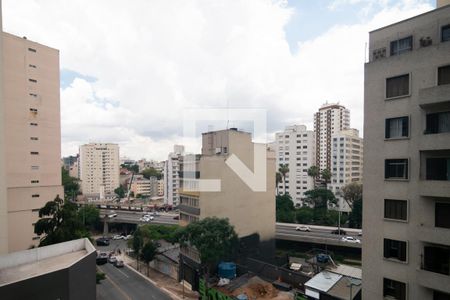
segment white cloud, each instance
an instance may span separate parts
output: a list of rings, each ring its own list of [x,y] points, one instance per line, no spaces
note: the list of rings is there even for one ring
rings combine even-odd
[[[137,0],[130,2],[103,0],[91,1],[3,0],[4,30],[59,49],[62,67],[97,78],[96,83],[78,79],[61,92],[63,155],[75,153],[78,145],[91,141],[108,141],[121,143],[121,153],[136,158],[144,157],[163,159],[175,143],[180,143],[182,108],[203,107],[249,107],[266,108],[269,112],[269,131],[275,131],[290,123],[307,123],[311,129],[313,113],[326,101],[339,101],[351,109],[353,126],[362,129],[363,95],[363,71],[365,44],[368,38],[368,31],[430,9],[423,1],[406,0],[392,5],[386,4],[373,18],[351,26],[336,25],[322,35],[299,44],[299,52],[294,55],[290,53],[283,29],[294,12],[281,1],[258,0],[214,1],[191,0],[155,1]],[[362,0],[342,0],[349,3]]]

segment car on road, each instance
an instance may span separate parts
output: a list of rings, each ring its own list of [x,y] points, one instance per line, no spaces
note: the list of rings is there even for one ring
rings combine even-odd
[[[115,267],[120,268],[124,267],[124,262],[121,260],[117,260],[114,264]]]
[[[107,215],[107,217],[112,218],[117,217],[117,213],[116,212],[111,210]]]
[[[341,229],[340,230],[338,229],[334,230],[330,233],[334,234],[345,235],[347,234],[345,230]]]
[[[295,230],[297,231],[310,232],[311,230],[309,226],[304,225],[300,225],[296,227]]]
[[[118,261],[117,260],[116,256],[113,256],[113,255],[109,257],[108,260],[109,263],[114,264]]]
[[[126,237],[125,235],[123,239],[125,240],[128,240],[132,238],[132,235],[126,235]]]
[[[96,245],[99,246],[109,246],[110,242],[108,238],[102,237],[97,239],[96,240]]]
[[[154,217],[149,215],[147,215],[143,216],[141,219],[140,217],[140,221],[144,222],[148,222],[154,220]]]
[[[114,240],[118,240],[125,239],[125,236],[121,235],[114,235],[112,239]]]
[[[360,243],[360,240],[355,238],[351,236],[346,236],[342,237],[341,241],[351,243]]]
[[[104,252],[98,252],[97,255],[96,260],[96,264],[98,265],[102,265],[107,263],[108,258],[108,254]]]

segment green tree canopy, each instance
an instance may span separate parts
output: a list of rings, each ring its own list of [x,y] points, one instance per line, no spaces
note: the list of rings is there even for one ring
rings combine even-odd
[[[278,171],[281,175],[283,179],[284,187],[284,194],[286,194],[286,174],[289,173],[289,168],[288,164],[280,164],[279,170]]]
[[[80,193],[80,186],[77,178],[73,177],[70,176],[68,171],[63,167],[61,167],[62,183],[62,184],[64,188],[64,193],[66,197],[74,197]]]
[[[125,168],[130,171],[134,173],[134,174],[138,174],[139,172],[139,166],[136,164],[132,165],[126,164],[122,164],[121,167],[124,168]]]
[[[159,171],[152,167],[148,168],[147,168],[142,171],[142,174],[145,178],[149,179],[151,177],[156,177],[158,180],[162,178],[162,174]]]
[[[302,207],[296,210],[296,219],[298,223],[305,224],[314,224],[314,211],[312,208],[305,206]]]
[[[332,174],[329,169],[326,169],[322,170],[321,174],[320,174],[325,183],[326,184],[330,182],[332,175]]]
[[[295,211],[294,204],[290,195],[288,194],[283,194],[285,195],[276,196],[276,221],[279,222],[283,222],[290,223],[294,222],[295,218]]]
[[[185,245],[194,246],[200,254],[200,259],[203,265],[209,267],[220,260],[229,258],[233,256],[233,251],[238,242],[238,238],[233,226],[229,223],[228,219],[224,219],[213,217],[209,217],[199,221],[190,223],[186,226],[180,234],[180,244]]]
[[[359,199],[354,201],[353,203],[353,207],[349,217],[349,223],[350,227],[358,228],[362,228],[362,214],[363,202],[362,198]]]
[[[315,189],[306,191],[305,194],[307,197],[306,201],[314,205],[314,208],[325,209],[327,209],[329,203],[336,203],[336,199],[334,195],[330,190],[323,188],[317,188]]]
[[[38,235],[46,234],[40,241],[39,247],[85,237],[89,237],[89,232],[87,231],[80,218],[76,204],[63,200],[57,195],[55,199],[46,203],[39,211],[39,215],[40,219],[35,224],[34,232]]]
[[[313,177],[314,188],[316,185],[316,181],[318,176],[320,175],[320,171],[318,167],[316,166],[311,166],[307,171],[308,176]]]
[[[142,260],[146,263],[147,267],[147,275],[148,277],[149,267],[149,263],[154,259],[157,254],[157,251],[158,247],[156,243],[150,240],[145,243],[141,250],[140,256]]]
[[[99,224],[100,220],[100,213],[98,207],[97,209],[94,205],[88,204],[90,205],[85,205],[79,208],[77,215],[78,215],[78,219],[87,227],[91,227],[91,228]]]
[[[124,198],[125,196],[125,189],[121,186],[120,186],[114,190],[114,193],[120,198]]]

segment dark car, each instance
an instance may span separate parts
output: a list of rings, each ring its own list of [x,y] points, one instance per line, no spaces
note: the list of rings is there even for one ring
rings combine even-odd
[[[345,230],[341,229],[340,230],[338,229],[334,230],[330,233],[334,234],[345,235],[347,234]]]
[[[124,262],[121,260],[117,260],[114,264],[115,267],[120,268],[124,267]]]
[[[108,246],[110,244],[109,239],[105,238],[101,237],[103,238],[100,238],[96,239],[96,245],[99,246]]]
[[[96,264],[98,265],[102,265],[107,263],[108,259],[108,255],[106,253],[102,252],[100,254],[99,252],[96,258]]]

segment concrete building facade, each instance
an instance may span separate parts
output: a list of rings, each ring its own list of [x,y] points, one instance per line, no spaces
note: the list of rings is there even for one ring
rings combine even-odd
[[[61,184],[61,142],[60,119],[59,78],[59,51],[55,49],[6,33],[2,33],[2,65],[3,87],[1,103],[3,112],[1,120],[4,137],[2,144],[4,159],[4,175],[7,192],[7,215],[7,224],[8,236],[7,251],[11,252],[25,249],[38,244],[40,238],[34,234],[34,224],[38,219],[38,210],[58,195],[63,196],[63,188]],[[3,204],[0,209],[5,210],[3,199]]]
[[[165,161],[164,168],[164,203],[168,205],[178,205],[180,201],[179,191],[180,187],[180,161],[182,156],[184,152],[184,146],[180,145],[174,145],[174,151],[168,155],[168,159]]]
[[[362,255],[363,277],[363,299],[408,299],[413,300],[450,299],[450,144],[450,4],[409,19],[370,32],[369,49],[370,61],[365,64],[365,83],[364,164],[363,221],[364,239]]]
[[[91,143],[80,146],[80,169],[81,189],[83,194],[89,198],[103,198],[114,194],[114,190],[120,185],[119,180],[120,175],[119,168],[119,147],[117,144],[105,143]]]
[[[332,136],[339,132],[350,128],[350,111],[343,106],[336,103],[327,104],[327,103],[320,107],[319,111],[314,116],[314,130],[316,135],[315,139],[316,143],[316,165],[321,171],[325,169],[331,170],[331,152]]]
[[[363,169],[363,139],[359,135],[359,131],[356,129],[347,129],[349,130],[344,130],[332,136],[331,153],[332,153],[331,160],[331,175],[332,173],[331,181],[328,188],[337,196],[340,210],[349,212],[351,209],[342,197],[341,191],[344,186],[350,183],[355,182],[362,183]]]
[[[144,178],[144,176],[142,175],[135,175],[131,184],[131,190],[133,193],[136,198],[138,195],[152,197],[158,196],[158,182],[157,178],[152,176],[148,179]]]
[[[314,179],[307,174],[308,169],[316,163],[316,150],[315,135],[314,131],[308,130],[305,125],[295,125],[291,126],[287,126],[283,132],[279,132],[275,134],[275,142],[272,146],[276,154],[276,171],[278,171],[279,166],[283,164],[287,164],[290,170],[286,176],[286,191],[292,198],[294,204],[301,205],[302,201],[305,197],[305,192],[314,188]],[[277,188],[280,194],[284,194],[284,182],[280,182]]]

